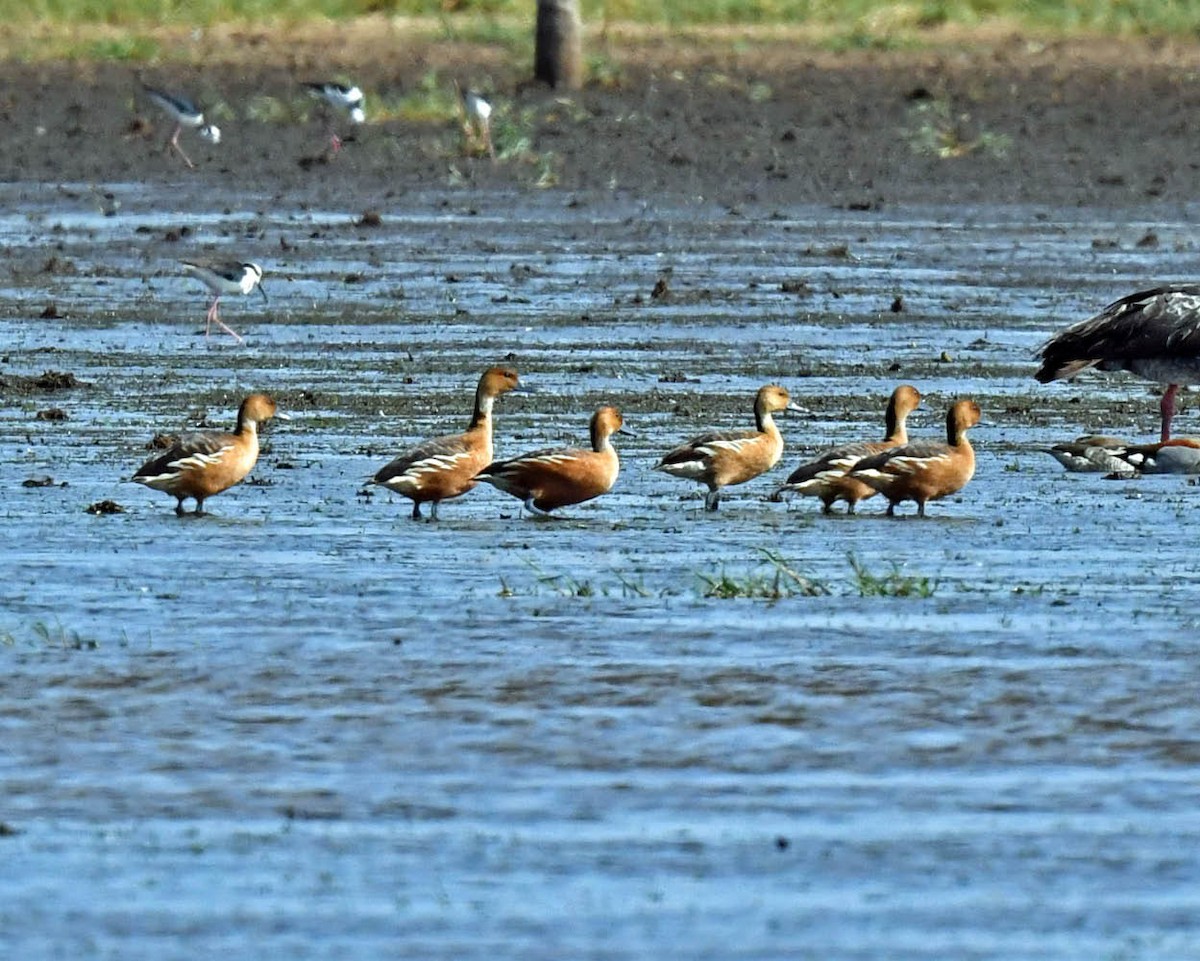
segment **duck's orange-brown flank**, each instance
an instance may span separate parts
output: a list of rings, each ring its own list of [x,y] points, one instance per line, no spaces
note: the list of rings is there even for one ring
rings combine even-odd
[[[466,432],[430,439],[401,454],[376,473],[372,482],[413,500],[412,518],[421,518],[420,504],[431,503],[430,518],[437,521],[439,502],[463,495],[476,486],[479,471],[492,462],[493,455],[493,409],[496,398],[520,387],[517,371],[507,367],[492,367],[482,375],[477,387],[472,418]]]
[[[927,502],[945,497],[963,488],[975,473],[975,454],[965,432],[980,421],[980,409],[974,401],[965,398],[953,404],[947,415],[947,444],[923,443],[900,446],[863,459],[853,469],[850,476],[863,482],[883,494],[889,501],[887,515],[893,516],[897,505],[908,500],[917,502],[919,516],[925,516],[925,506]]]
[[[259,453],[258,426],[276,416],[286,420],[286,415],[280,414],[272,397],[262,393],[254,393],[245,398],[239,409],[236,428],[233,433],[203,432],[184,435],[162,454],[150,460],[135,473],[132,480],[151,488],[169,493],[177,499],[176,514],[184,514],[183,503],[188,497],[196,501],[195,514],[202,514],[204,500],[227,489],[243,480],[256,463]]]
[[[524,501],[525,509],[535,514],[546,514],[558,508],[588,501],[609,492],[616,482],[619,472],[619,459],[611,440],[612,435],[623,431],[623,417],[616,407],[606,406],[598,409],[592,416],[590,426],[591,450],[567,448],[539,450],[488,465],[476,478]]]
[[[824,514],[832,512],[833,504],[840,500],[847,504],[847,513],[854,514],[858,502],[876,495],[876,490],[860,480],[850,477],[848,472],[864,458],[908,443],[906,422],[908,415],[919,407],[921,400],[920,392],[912,385],[901,385],[894,390],[887,405],[885,416],[886,430],[884,440],[876,442],[864,442],[842,445],[823,451],[813,460],[798,467],[779,490],[817,497],[822,501]]]
[[[804,411],[792,402],[786,389],[778,385],[766,385],[757,392],[754,407],[756,427],[753,431],[714,432],[693,438],[665,455],[654,469],[675,476],[705,484],[709,491],[705,500],[705,510],[718,510],[721,488],[749,481],[775,466],[782,456],[783,440],[772,414],[787,410]]]

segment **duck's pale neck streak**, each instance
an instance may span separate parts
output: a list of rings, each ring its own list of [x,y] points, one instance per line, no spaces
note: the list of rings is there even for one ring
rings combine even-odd
[[[495,401],[495,396],[481,388],[477,390],[473,415],[468,429],[473,431],[481,429],[487,431],[490,435],[492,414]]]
[[[756,405],[755,414],[757,430],[761,433],[778,434],[778,429],[774,421],[772,412],[768,409],[764,407],[760,407]]]
[[[258,423],[256,419],[244,411],[239,411],[235,434],[239,436],[244,436],[257,437],[257,429]]]
[[[611,437],[612,431],[607,425],[602,423],[597,419],[590,426],[590,436],[592,449],[596,452],[603,452],[607,449],[611,449]]]
[[[885,420],[886,433],[885,440],[903,445],[907,442],[906,421],[907,415],[900,416],[894,404],[889,404],[886,411]]]
[[[969,442],[967,438],[967,433],[968,427],[957,417],[951,415],[947,421],[947,438],[948,444],[952,447],[958,447],[969,446]]]

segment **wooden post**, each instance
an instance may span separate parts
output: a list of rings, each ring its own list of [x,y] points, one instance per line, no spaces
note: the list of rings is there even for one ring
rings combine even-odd
[[[579,89],[583,84],[582,23],[578,0],[537,0],[536,44],[535,51],[535,78],[555,88]]]

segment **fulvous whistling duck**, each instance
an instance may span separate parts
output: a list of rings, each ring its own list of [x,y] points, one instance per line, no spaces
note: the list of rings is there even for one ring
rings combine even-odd
[[[204,500],[241,482],[254,466],[259,454],[258,426],[274,417],[287,420],[287,415],[278,412],[276,404],[270,395],[255,393],[246,397],[239,408],[236,430],[232,433],[200,432],[183,435],[167,450],[144,464],[131,479],[150,488],[168,493],[177,498],[176,514],[184,515],[183,503],[188,497],[196,501],[195,514],[202,515]]]
[[[786,389],[777,385],[766,385],[757,392],[754,407],[756,429],[752,431],[736,431],[714,432],[696,437],[667,453],[654,469],[704,484],[710,489],[705,499],[705,510],[712,511],[718,510],[721,488],[753,479],[776,465],[782,456],[783,440],[772,414],[788,410],[804,412],[802,408],[792,402]]]
[[[1200,383],[1200,285],[1161,286],[1132,294],[1110,304],[1095,316],[1064,329],[1040,347],[1038,353],[1043,363],[1034,377],[1042,383],[1070,377],[1090,367],[1108,371],[1125,369],[1139,377],[1167,385],[1160,404],[1162,441],[1169,440],[1179,385]]]
[[[619,458],[610,438],[614,433],[625,433],[622,415],[615,407],[603,406],[593,414],[590,424],[591,450],[566,448],[537,450],[517,457],[493,463],[480,472],[477,478],[523,501],[525,508],[534,514],[545,515],[557,508],[585,502],[609,492],[616,482],[619,471]]]
[[[919,443],[893,448],[863,459],[851,470],[851,477],[862,481],[883,494],[889,501],[887,516],[894,516],[895,506],[910,499],[918,504],[918,516],[925,516],[925,506],[928,501],[940,499],[960,490],[970,481],[975,469],[975,455],[965,432],[980,421],[980,409],[974,401],[966,399],[954,403],[947,414],[947,444]]]
[[[921,396],[915,387],[903,384],[894,390],[889,400],[885,413],[886,430],[884,440],[877,442],[860,442],[833,447],[821,453],[813,460],[798,467],[776,493],[793,491],[802,495],[819,497],[822,502],[824,513],[830,513],[835,502],[842,499],[847,505],[847,514],[854,514],[857,503],[876,494],[875,489],[848,476],[848,472],[862,458],[908,443],[906,421],[909,414],[920,406]]]
[[[466,432],[429,439],[399,455],[375,474],[372,482],[413,500],[412,519],[419,519],[421,503],[431,503],[430,520],[437,521],[439,502],[463,495],[476,485],[478,472],[490,463],[493,457],[493,408],[497,397],[520,388],[517,371],[507,367],[494,367],[485,371],[478,382],[471,421]]]

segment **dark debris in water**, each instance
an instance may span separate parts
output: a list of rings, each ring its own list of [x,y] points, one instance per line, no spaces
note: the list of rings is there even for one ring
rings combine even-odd
[[[106,499],[92,504],[85,508],[86,513],[94,515],[110,515],[126,513],[126,508],[111,499]]]
[[[37,411],[35,417],[36,420],[50,422],[62,422],[69,419],[67,413],[59,407],[53,407]]]
[[[84,382],[78,380],[72,373],[48,370],[36,377],[31,377],[9,374],[0,376],[0,391],[5,391],[17,394],[25,394],[40,390],[49,391],[68,389],[90,386]]]
[[[50,475],[38,475],[24,480],[21,486],[24,488],[44,488],[57,486],[64,487],[68,486],[66,481],[60,483],[56,482]]]

